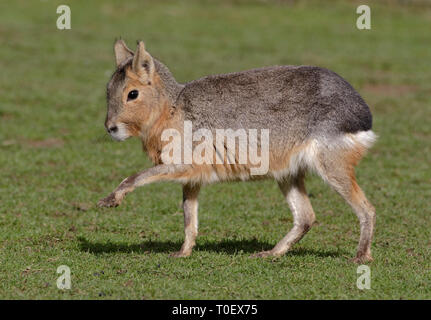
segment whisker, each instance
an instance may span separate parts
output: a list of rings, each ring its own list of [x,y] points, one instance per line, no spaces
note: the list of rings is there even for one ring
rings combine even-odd
[[[113,142],[112,138],[106,133],[105,133],[91,140],[91,143],[96,144],[100,144]]]

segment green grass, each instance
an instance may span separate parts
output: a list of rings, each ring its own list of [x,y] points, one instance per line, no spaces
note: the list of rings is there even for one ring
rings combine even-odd
[[[424,5],[372,4],[372,31],[358,31],[355,26],[357,1],[332,1],[327,6],[321,1],[270,2],[222,1],[185,2],[99,1],[17,1],[0,3],[0,298],[9,299],[278,299],[400,299],[431,298],[430,228],[431,168],[431,48],[431,7]],[[307,185],[318,222],[302,241],[284,257],[277,259],[249,259],[250,254],[273,246],[291,228],[292,218],[274,181],[221,184],[205,187],[200,196],[200,233],[194,253],[188,259],[172,259],[167,254],[180,248],[183,238],[183,224],[180,209],[181,187],[172,183],[150,185],[135,191],[117,209],[97,209],[96,201],[106,195],[125,177],[151,165],[136,139],[114,144],[106,137],[103,126],[106,109],[105,85],[114,67],[113,40],[122,35],[133,48],[137,39],[144,39],[150,52],[168,65],[179,81],[188,81],[208,74],[228,72],[275,64],[297,64],[318,65],[334,70],[351,82],[371,107],[374,115],[374,130],[381,138],[358,168],[358,181],[377,210],[377,228],[373,245],[372,289],[362,291],[356,288],[356,266],[348,260],[354,256],[359,236],[359,223],[350,208],[317,177],[309,176]],[[57,5],[69,2],[72,12],[72,30],[62,31],[55,28]],[[56,286],[56,268],[61,265],[70,266],[72,274],[72,290],[60,291]]]

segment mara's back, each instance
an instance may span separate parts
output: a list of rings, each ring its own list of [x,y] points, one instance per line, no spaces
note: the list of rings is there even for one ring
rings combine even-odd
[[[368,106],[348,82],[335,73],[324,68],[308,66],[275,66],[234,73],[209,76],[187,83],[178,100],[184,111],[186,120],[191,120],[194,128],[203,128],[214,129],[221,128],[270,129],[272,143],[280,138],[287,139],[294,136],[296,141],[319,136],[331,136],[370,130],[372,125],[372,117]]]

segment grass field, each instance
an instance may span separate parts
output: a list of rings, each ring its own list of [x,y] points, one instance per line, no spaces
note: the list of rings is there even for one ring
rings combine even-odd
[[[429,202],[431,198],[431,6],[414,2],[399,6],[396,1],[372,1],[372,31],[356,30],[356,7],[363,1],[294,1],[290,2],[218,1],[153,1],[18,1],[0,2],[0,298],[7,299],[400,299],[431,298],[431,212]],[[151,53],[167,64],[181,83],[209,74],[228,72],[275,64],[316,65],[331,69],[346,78],[360,93],[371,107],[374,117],[374,130],[381,138],[357,169],[358,181],[377,210],[377,226],[373,248],[374,262],[370,263],[372,279],[370,291],[356,288],[357,267],[348,260],[354,256],[359,236],[359,224],[356,217],[343,200],[315,176],[307,177],[308,190],[317,218],[317,224],[292,251],[278,259],[249,259],[250,254],[272,247],[291,227],[292,217],[274,181],[211,185],[200,194],[200,235],[193,255],[186,259],[169,258],[169,253],[178,250],[183,240],[183,220],[180,207],[181,186],[169,183],[146,186],[129,195],[119,208],[102,210],[95,206],[97,200],[109,194],[122,179],[151,165],[137,139],[118,144],[109,140],[103,126],[106,109],[105,85],[114,69],[113,40],[121,35],[134,49],[136,39],[143,39]],[[69,4],[72,12],[72,30],[56,30],[58,4]],[[69,266],[72,274],[72,289],[63,291],[56,288],[57,268],[60,264]]]

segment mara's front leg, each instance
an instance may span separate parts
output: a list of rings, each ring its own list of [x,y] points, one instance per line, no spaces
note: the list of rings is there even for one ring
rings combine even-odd
[[[187,165],[157,165],[157,166],[147,169],[139,173],[124,179],[116,189],[108,196],[102,199],[98,203],[98,207],[114,207],[119,206],[126,194],[132,192],[136,188],[151,183],[161,181],[169,181],[182,180],[180,181],[188,180],[191,174],[191,167]]]
[[[195,240],[197,236],[198,232],[198,200],[197,200],[200,189],[200,185],[187,184],[183,186],[183,202],[184,222],[185,240],[180,250],[180,251],[171,254],[171,256],[176,257],[187,257],[191,255],[192,250],[195,245]]]

